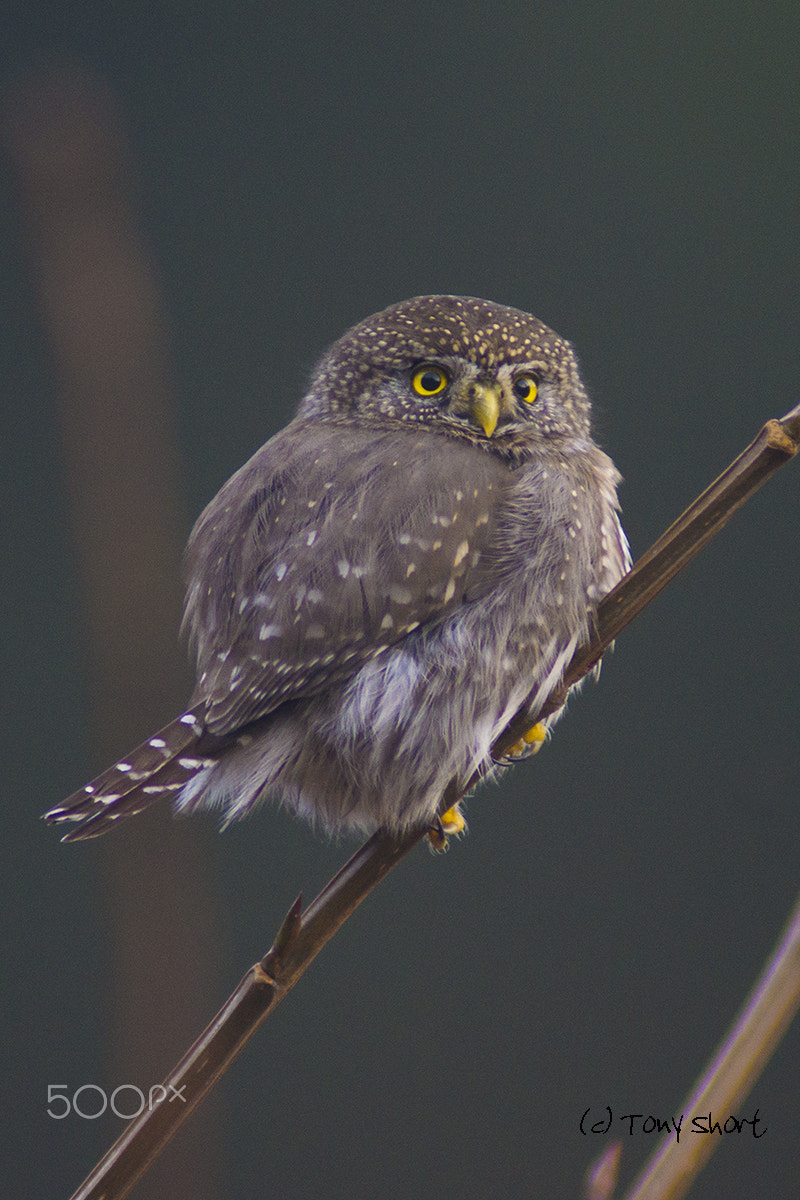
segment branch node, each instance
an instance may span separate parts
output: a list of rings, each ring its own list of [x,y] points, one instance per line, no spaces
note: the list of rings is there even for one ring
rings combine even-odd
[[[780,423],[785,433],[796,443],[800,442],[800,404],[798,404],[780,419]]]
[[[286,990],[271,973],[265,970],[264,965],[266,959],[261,962],[255,964],[252,969],[252,978],[254,983],[258,985],[265,985],[274,990],[283,992]]]
[[[798,445],[784,426],[782,422],[776,419],[771,419],[766,423],[765,428],[768,448],[784,452],[790,459],[798,452]]]

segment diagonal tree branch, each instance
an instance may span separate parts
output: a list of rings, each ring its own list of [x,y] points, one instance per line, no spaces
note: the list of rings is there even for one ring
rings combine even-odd
[[[78,1189],[72,1200],[117,1200],[124,1197],[249,1040],[258,1027],[301,976],[319,952],[376,885],[424,837],[424,831],[413,831],[398,838],[377,832],[350,859],[303,912],[300,896],[288,913],[268,954],[247,972],[228,1001],[164,1083],[164,1101],[134,1120]],[[758,488],[800,450],[800,404],[780,420],[769,420],[752,443],[652,546],[598,608],[595,635],[575,656],[567,668],[559,691],[540,712],[520,711],[492,749],[500,758],[535,721],[560,707],[569,689],[595,667],[610,644],[652,599],[687,565]],[[452,784],[441,801],[441,812],[461,798]]]

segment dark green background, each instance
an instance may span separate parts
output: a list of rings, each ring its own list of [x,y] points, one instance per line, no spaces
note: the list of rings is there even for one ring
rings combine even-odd
[[[440,291],[479,295],[530,310],[576,343],[598,411],[598,436],[624,472],[624,520],[637,555],[759,429],[798,401],[799,17],[795,4],[404,4],[182,5],[169,0],[154,9],[132,4],[7,8],[0,53],[7,88],[47,57],[95,72],[116,95],[136,163],[139,218],[160,275],[179,401],[176,419],[191,514],[290,415],[313,359],[353,321],[405,296]],[[795,463],[765,487],[686,574],[622,636],[597,688],[587,688],[542,755],[469,803],[470,836],[441,859],[418,849],[354,917],[220,1085],[210,1195],[304,1197],[578,1197],[580,1173],[605,1143],[578,1133],[586,1107],[671,1116],[728,1024],[777,936],[800,881],[798,467]],[[47,1083],[118,1085],[108,1066],[112,993],[103,875],[109,841],[66,847],[36,818],[101,765],[85,736],[84,628],[61,471],[50,355],[38,315],[10,176],[0,192],[0,437],[2,604],[3,989],[3,1172],[14,1176],[6,1195],[68,1196],[122,1124],[47,1118]],[[219,979],[203,1008],[209,1017],[269,941],[298,889],[311,896],[353,848],[319,842],[284,814],[268,810],[222,837],[198,820],[219,936]],[[761,1109],[766,1137],[728,1137],[691,1195],[796,1197],[800,1124],[799,1033],[792,1030],[740,1113]],[[655,1142],[641,1134],[625,1140],[625,1178]],[[164,828],[163,870],[187,826]],[[171,919],[155,894],[141,931]],[[152,730],[134,729],[119,754]]]

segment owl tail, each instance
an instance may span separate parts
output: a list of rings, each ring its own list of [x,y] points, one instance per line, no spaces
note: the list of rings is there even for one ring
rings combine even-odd
[[[135,815],[163,796],[176,794],[200,771],[212,764],[216,760],[202,755],[201,746],[215,740],[204,734],[199,707],[187,711],[81,789],[70,796],[61,804],[44,814],[44,819],[54,824],[78,823],[62,840],[66,842],[85,839],[105,833],[114,822]]]

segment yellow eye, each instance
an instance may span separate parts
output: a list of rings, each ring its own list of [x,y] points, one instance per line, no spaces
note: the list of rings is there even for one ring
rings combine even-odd
[[[441,367],[430,365],[425,365],[418,368],[414,373],[411,381],[413,389],[418,396],[425,397],[431,397],[443,391],[449,382],[446,372]]]
[[[537,398],[538,392],[538,382],[535,376],[529,373],[518,375],[513,384],[513,390],[517,398],[528,404],[533,404]]]

